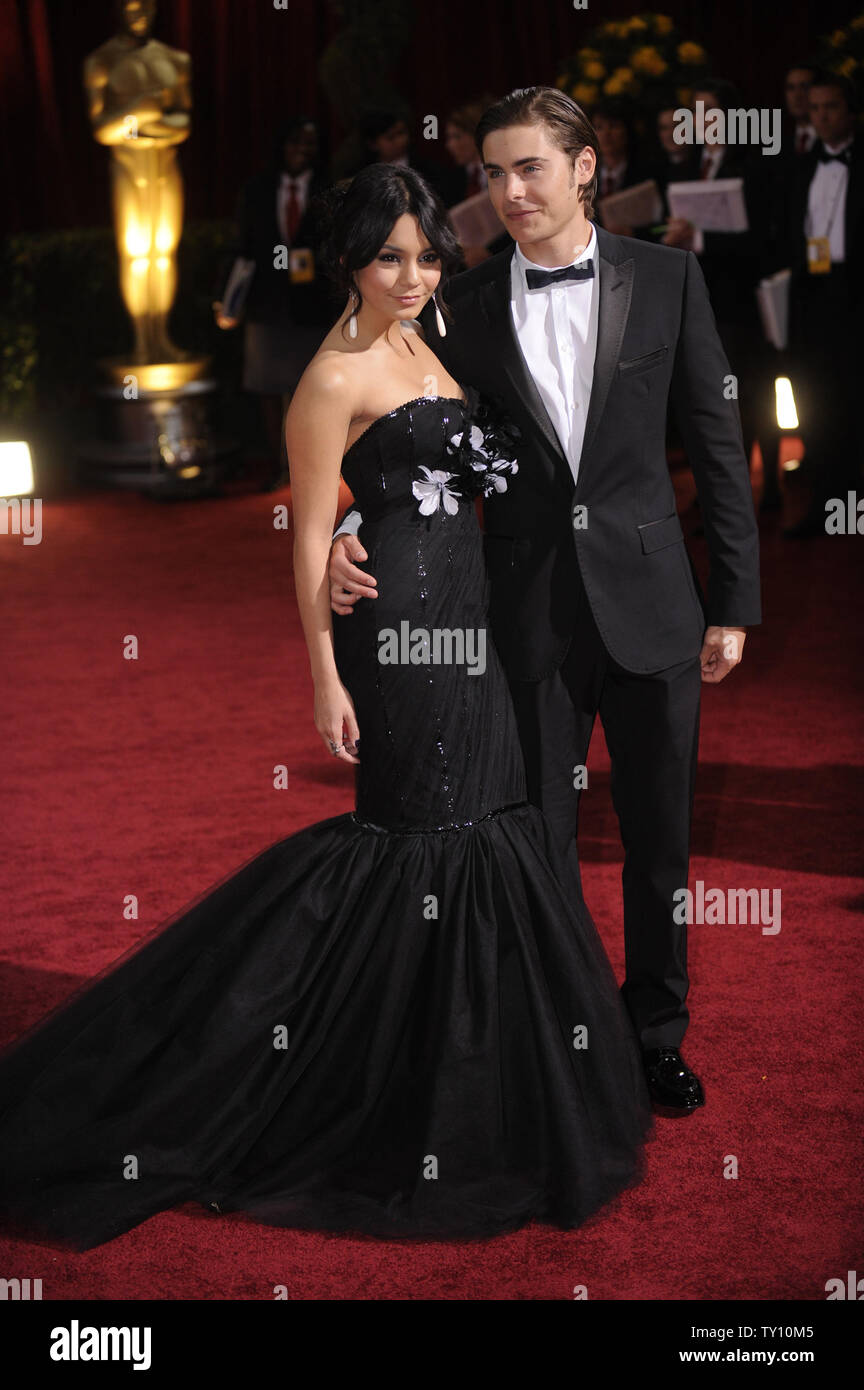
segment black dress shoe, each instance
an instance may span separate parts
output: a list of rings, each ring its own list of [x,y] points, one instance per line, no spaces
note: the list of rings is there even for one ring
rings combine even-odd
[[[655,1112],[670,1117],[687,1116],[706,1103],[700,1081],[684,1061],[676,1047],[661,1047],[642,1050],[648,1086]]]

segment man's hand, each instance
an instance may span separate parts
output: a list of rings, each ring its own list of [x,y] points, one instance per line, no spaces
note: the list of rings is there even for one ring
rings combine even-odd
[[[694,231],[694,225],[686,219],[673,217],[668,220],[666,232],[662,238],[661,244],[691,250],[693,249]]]
[[[239,322],[238,318],[227,315],[222,312],[223,306],[221,302],[217,301],[212,304],[217,325],[220,329],[227,330],[235,328]]]
[[[331,608],[337,614],[346,615],[353,613],[353,607],[359,597],[378,598],[374,578],[352,562],[369,559],[367,553],[357,537],[349,534],[343,534],[336,537],[331,546],[329,569],[331,588]]]
[[[700,655],[702,681],[708,683],[719,683],[741,661],[747,629],[710,626],[706,630]]]

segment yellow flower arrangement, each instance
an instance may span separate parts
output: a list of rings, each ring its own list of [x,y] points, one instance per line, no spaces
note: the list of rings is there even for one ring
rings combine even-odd
[[[828,34],[823,35],[813,58],[817,65],[837,74],[850,83],[855,91],[859,101],[864,100],[864,31],[864,10],[850,20],[846,28],[839,28]]]
[[[586,46],[574,52],[565,64],[558,85],[583,105],[592,103],[600,92],[609,97],[627,96],[643,102],[649,110],[669,101],[676,88],[687,90],[685,101],[689,101],[691,88],[703,77],[708,65],[708,56],[702,44],[684,39],[669,15],[645,11],[626,20],[609,20],[598,25],[588,33]]]
[[[677,55],[681,64],[694,65],[704,62],[705,58],[705,50],[701,45],[690,41],[686,41],[678,45]]]
[[[578,82],[572,88],[570,94],[575,102],[583,108],[591,106],[597,100],[598,94],[598,88],[596,84],[582,82]]]
[[[631,56],[631,64],[634,71],[641,72],[654,76],[659,76],[666,71],[668,66],[655,46],[643,46],[635,51]]]
[[[603,91],[608,96],[616,96],[631,93],[636,86],[632,69],[622,65],[616,69],[603,85]]]

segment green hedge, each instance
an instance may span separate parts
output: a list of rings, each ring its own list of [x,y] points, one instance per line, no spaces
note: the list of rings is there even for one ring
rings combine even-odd
[[[62,411],[79,403],[101,378],[96,362],[100,357],[121,355],[131,349],[134,334],[120,294],[114,234],[108,227],[12,236],[0,247],[0,425],[25,422],[38,414]],[[171,337],[182,350],[213,355],[215,374],[227,380],[239,374],[243,335],[219,331],[214,322],[211,305],[221,287],[220,278],[228,262],[233,231],[229,221],[205,221],[186,224],[178,253],[179,285],[170,325]]]

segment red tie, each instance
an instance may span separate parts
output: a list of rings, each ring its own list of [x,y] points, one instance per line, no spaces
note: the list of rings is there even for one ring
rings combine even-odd
[[[288,180],[288,196],[285,209],[285,217],[287,242],[292,245],[300,222],[301,214],[300,205],[295,180]]]
[[[808,137],[806,127],[801,127],[798,132],[796,140],[796,154],[803,154],[807,152],[807,143]]]

